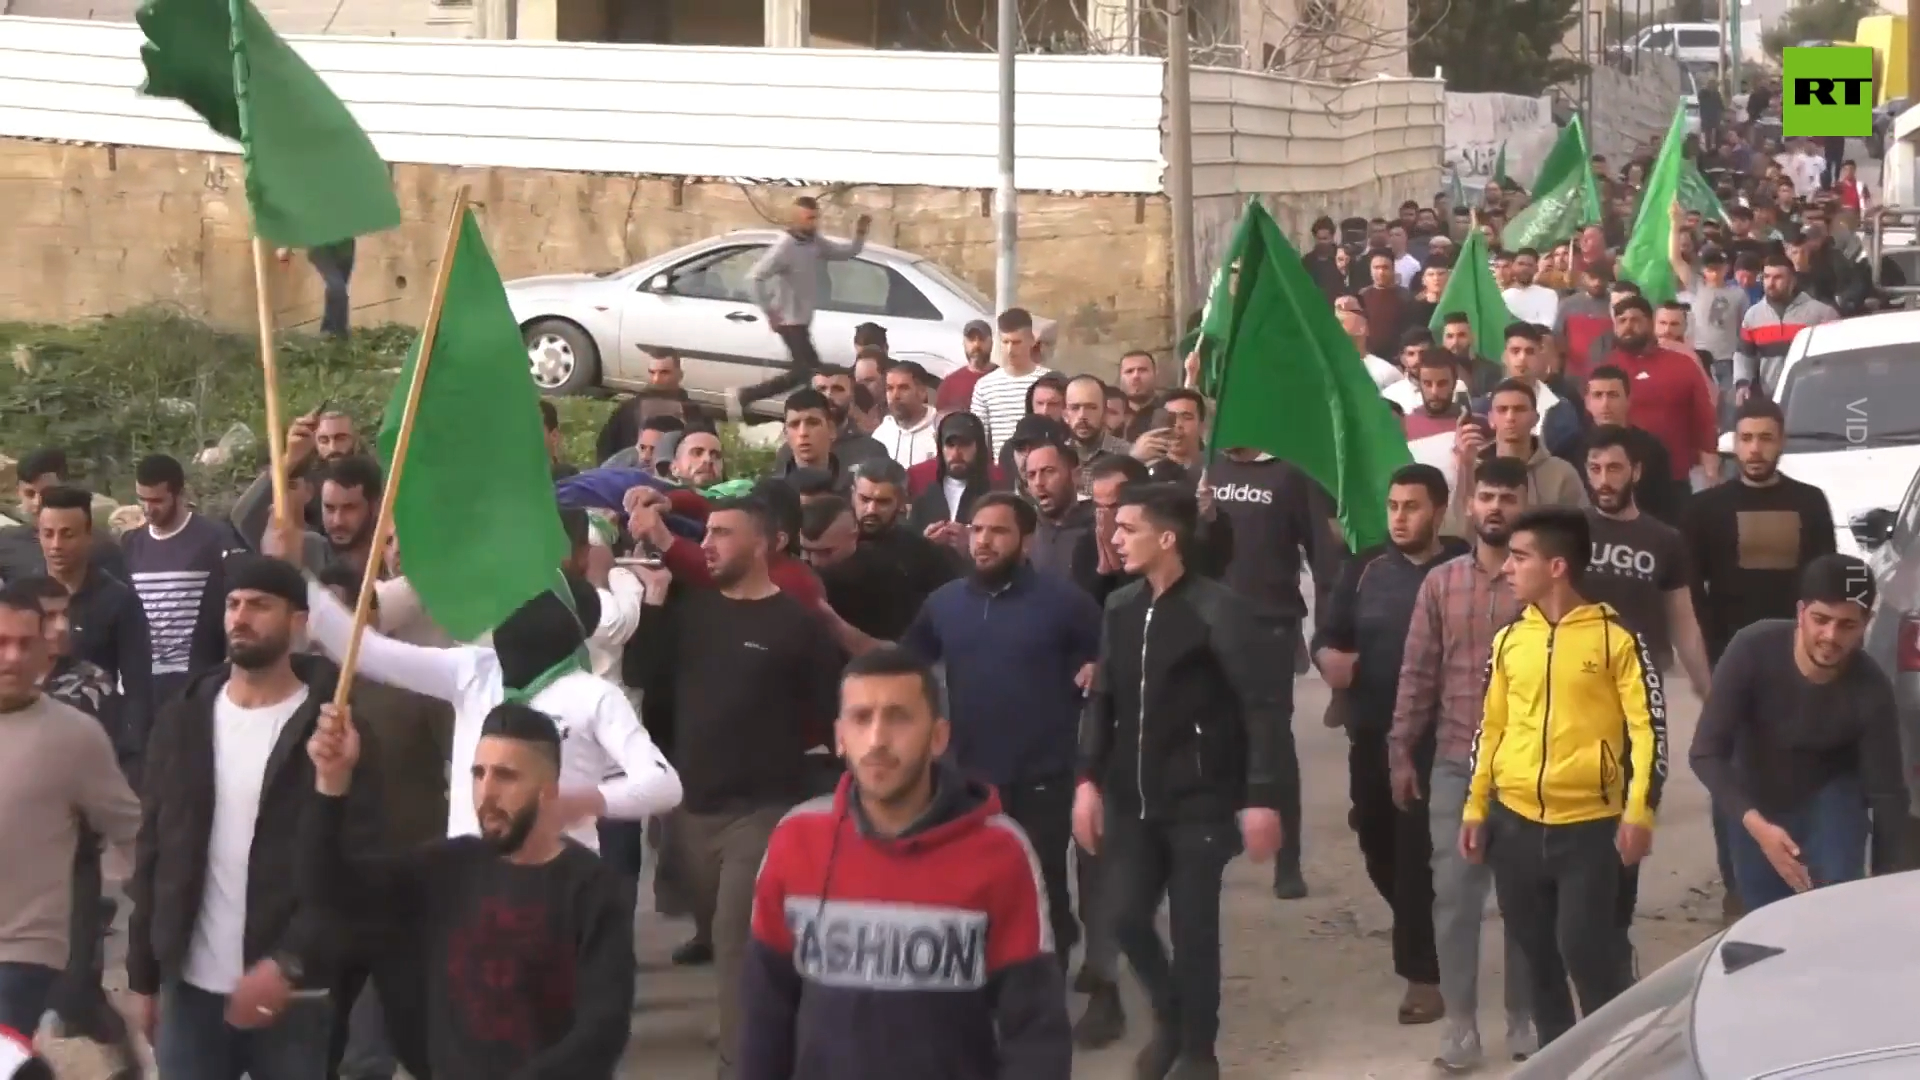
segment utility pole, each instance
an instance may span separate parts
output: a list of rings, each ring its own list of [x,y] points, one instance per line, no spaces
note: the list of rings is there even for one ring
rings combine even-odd
[[[1169,0],[1167,14],[1168,171],[1165,180],[1171,215],[1173,323],[1172,338],[1176,343],[1184,336],[1187,320],[1194,307],[1192,297],[1194,289],[1194,215],[1192,181],[1192,126],[1189,11],[1188,0]]]
[[[1731,67],[1730,92],[1725,105],[1728,115],[1732,115],[1733,104],[1732,96],[1741,93],[1744,60],[1742,43],[1741,10],[1747,0],[1720,0],[1727,10],[1729,27],[1727,35],[1734,61]]]
[[[998,71],[998,183],[996,195],[996,254],[995,303],[999,312],[1017,306],[1017,264],[1016,257],[1018,222],[1016,175],[1016,57],[1019,44],[1020,18],[1017,0],[999,0],[997,21]]]

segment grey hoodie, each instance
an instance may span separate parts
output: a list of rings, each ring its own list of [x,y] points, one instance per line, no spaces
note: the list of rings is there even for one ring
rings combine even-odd
[[[851,259],[863,251],[866,235],[862,230],[846,243],[817,234],[802,236],[789,231],[783,233],[751,271],[749,277],[752,296],[774,327],[809,325],[820,296],[828,292],[825,262]]]

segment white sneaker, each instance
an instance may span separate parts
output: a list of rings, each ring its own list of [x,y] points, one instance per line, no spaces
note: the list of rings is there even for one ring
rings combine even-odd
[[[1445,1072],[1458,1074],[1472,1071],[1481,1064],[1483,1056],[1479,1035],[1476,1027],[1470,1021],[1464,1022],[1449,1020],[1441,1051],[1434,1061],[1434,1065]]]

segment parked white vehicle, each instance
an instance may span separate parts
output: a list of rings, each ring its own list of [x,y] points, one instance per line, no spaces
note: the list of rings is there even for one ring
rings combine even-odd
[[[1895,508],[1920,465],[1920,311],[1899,311],[1847,319],[1801,330],[1790,346],[1775,395],[1785,415],[1785,444],[1780,471],[1825,491],[1836,527],[1838,550],[1854,554],[1862,553],[1849,522],[1867,510]],[[1721,437],[1721,452],[1731,454],[1734,440],[1730,434]]]

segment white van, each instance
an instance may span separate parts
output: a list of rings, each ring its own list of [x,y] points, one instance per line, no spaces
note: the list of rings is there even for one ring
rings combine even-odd
[[[1646,27],[1627,43],[1626,50],[1658,52],[1672,55],[1684,63],[1719,64],[1722,39],[1719,24],[1710,22],[1687,23],[1661,23]]]

